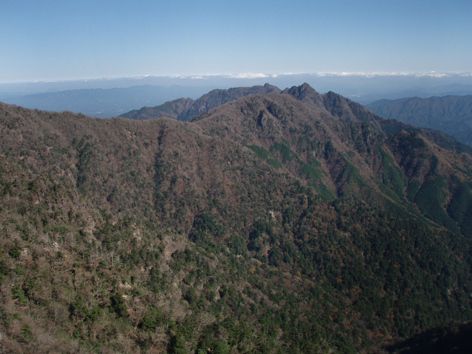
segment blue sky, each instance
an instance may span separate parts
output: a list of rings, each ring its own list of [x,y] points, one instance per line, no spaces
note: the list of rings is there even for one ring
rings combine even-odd
[[[2,0],[0,7],[0,83],[45,80],[65,80],[143,76],[257,73],[370,72],[470,72],[472,60],[472,1],[400,0],[353,1],[337,0],[290,1],[266,0],[215,1],[211,0],[189,1],[176,0],[172,1],[66,0],[57,1],[45,0]]]

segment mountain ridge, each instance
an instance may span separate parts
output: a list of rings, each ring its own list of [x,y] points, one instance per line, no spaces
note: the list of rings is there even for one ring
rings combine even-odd
[[[322,96],[307,85],[287,89],[297,95],[275,93],[247,95],[211,109],[187,123],[170,118],[135,120],[122,118],[94,119],[79,114],[47,112],[0,104],[0,215],[4,222],[0,234],[0,326],[5,336],[3,345],[16,350],[75,352],[84,351],[136,352],[303,353],[311,352],[372,353],[424,331],[455,321],[466,321],[472,316],[469,295],[472,290],[471,265],[472,156],[446,140],[436,144],[442,135],[376,116],[368,110],[334,93]]]
[[[195,100],[183,99],[183,98],[168,102],[156,107],[144,107],[138,110],[134,110],[120,115],[122,117],[136,119],[149,119],[167,116],[182,121],[189,121],[195,117],[211,109],[233,100],[237,99],[244,96],[254,94],[263,94],[275,92],[280,92],[280,89],[267,83],[263,86],[257,86],[238,88],[232,88],[225,90],[219,89],[215,89]],[[185,100],[185,106],[181,105],[182,100]],[[169,106],[174,108],[169,110]]]

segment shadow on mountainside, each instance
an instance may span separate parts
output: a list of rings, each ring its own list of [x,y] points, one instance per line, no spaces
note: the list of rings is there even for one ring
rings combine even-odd
[[[462,354],[471,353],[472,347],[472,322],[468,322],[463,324],[453,324],[449,326],[434,328],[403,341],[392,345],[386,346],[384,349],[389,353],[414,354],[439,354],[445,353]]]

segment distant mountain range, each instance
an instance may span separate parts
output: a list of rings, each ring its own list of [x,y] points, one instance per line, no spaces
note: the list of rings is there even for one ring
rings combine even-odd
[[[125,88],[99,89],[77,89],[54,92],[48,92],[8,98],[6,102],[34,109],[40,109],[54,111],[70,111],[76,113],[82,113],[94,117],[107,118],[114,117],[137,107],[156,105],[184,96],[191,97],[198,97],[208,91],[208,87],[188,87],[174,86],[170,87],[146,85],[140,85]]]
[[[168,113],[188,119],[198,112],[190,121],[161,117],[157,119],[91,118],[81,114],[35,110],[0,103],[0,316],[1,350],[6,352],[67,353],[91,352],[168,353],[378,353],[444,344],[451,348],[451,341],[461,338],[460,346],[466,348],[472,312],[472,149],[439,131],[417,127],[381,117],[357,103],[335,93],[320,94],[307,84],[279,90],[270,85],[210,92],[201,100],[180,100],[168,106]],[[450,335],[441,328],[452,323]]]
[[[0,101],[34,109],[61,111],[66,110],[91,116],[105,118],[117,116],[132,110],[138,110],[143,107],[154,107],[181,97],[195,99],[215,88],[225,89],[239,87],[263,86],[266,82],[284,89],[305,81],[320,92],[334,91],[361,104],[368,104],[380,99],[396,99],[415,96],[423,97],[472,94],[472,75],[465,73],[326,73],[274,74],[202,75],[165,77],[150,76],[108,79],[108,78],[87,80],[14,83],[0,83]]]
[[[414,97],[395,100],[380,100],[367,105],[366,107],[382,117],[398,120],[418,127],[429,128],[439,130],[453,136],[465,144],[472,146],[472,95],[464,96],[453,96],[422,98]]]

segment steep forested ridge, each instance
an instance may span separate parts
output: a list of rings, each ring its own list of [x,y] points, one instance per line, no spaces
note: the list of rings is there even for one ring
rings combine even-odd
[[[10,352],[31,351],[44,352],[255,353],[378,352],[393,348],[396,342],[453,322],[470,320],[472,209],[472,159],[465,149],[444,135],[380,118],[359,105],[332,92],[322,96],[306,84],[275,93],[245,96],[212,109],[188,123],[166,118],[147,120],[114,119],[100,120],[74,114],[37,111],[0,104],[0,212],[1,224],[0,293],[0,327],[3,349]]]

